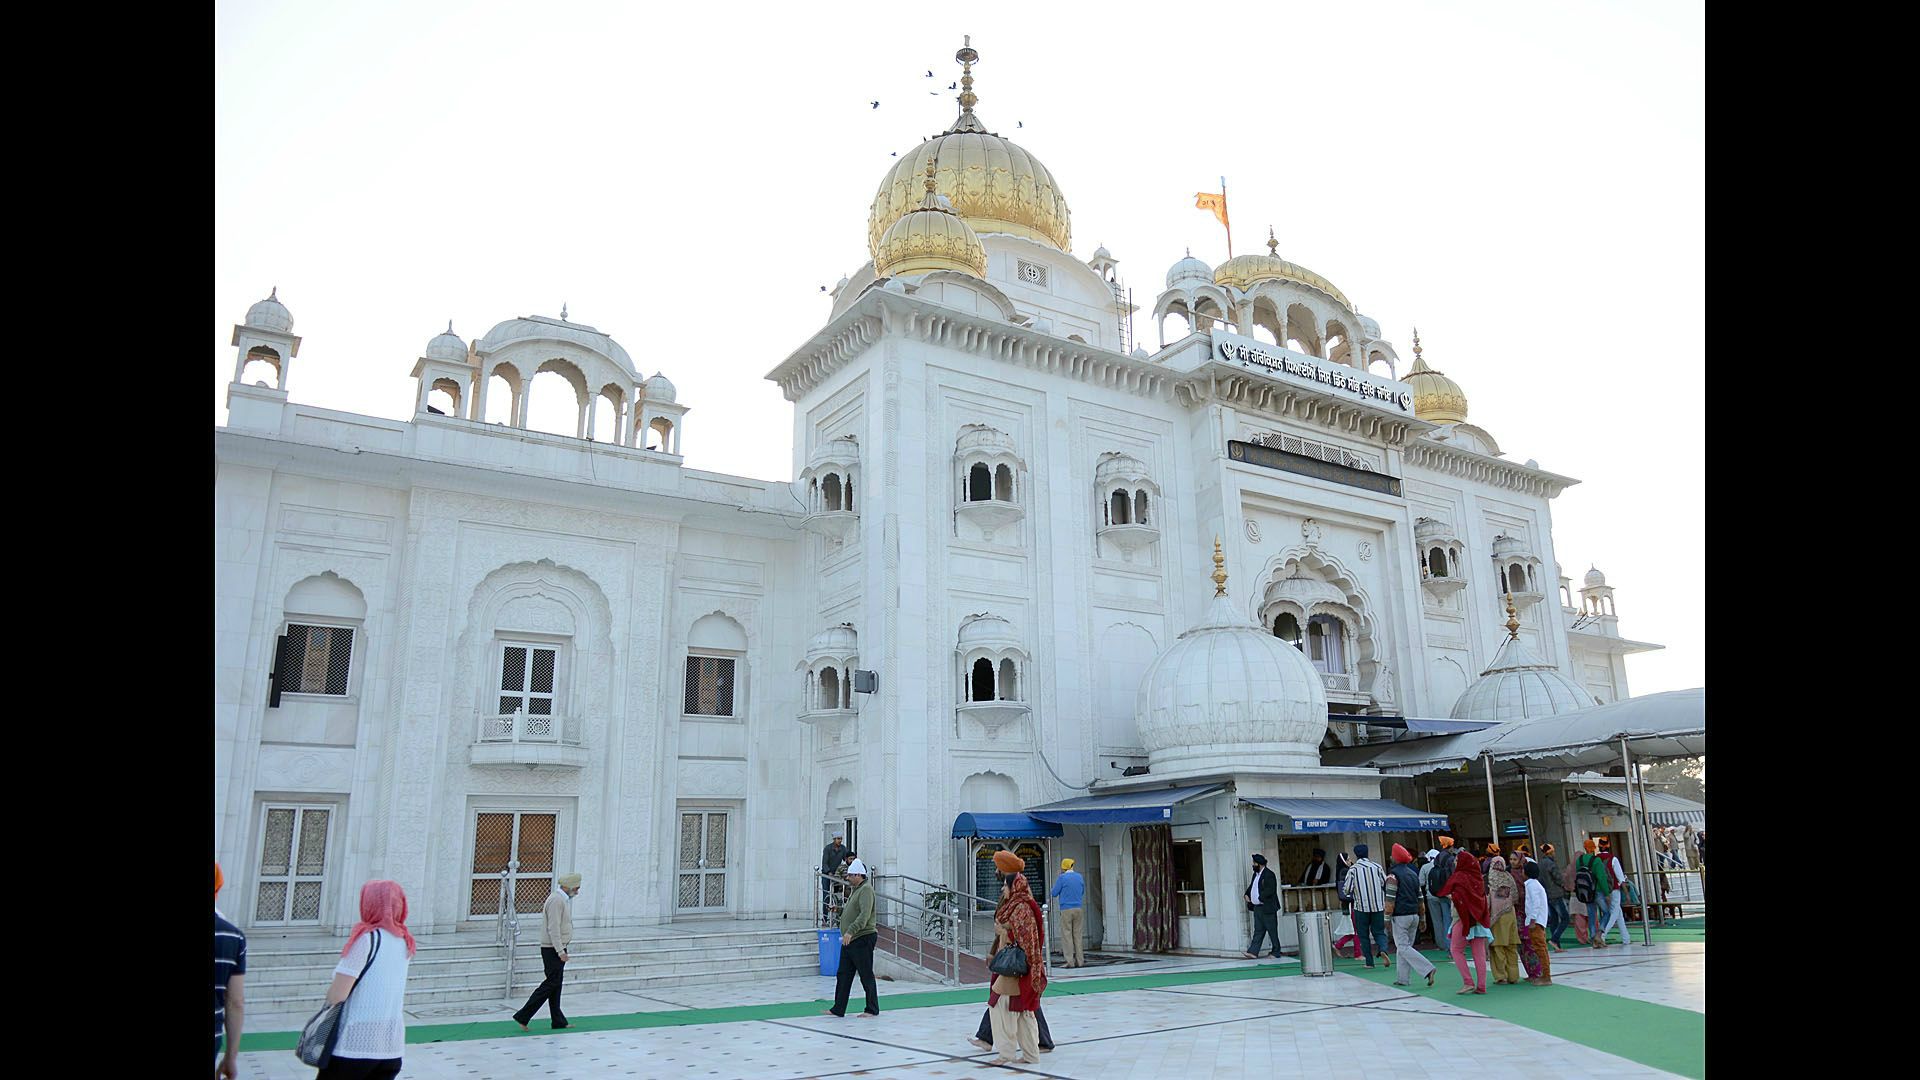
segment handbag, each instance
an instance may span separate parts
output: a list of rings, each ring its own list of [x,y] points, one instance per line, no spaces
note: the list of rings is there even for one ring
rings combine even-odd
[[[989,970],[993,975],[1019,978],[1027,975],[1029,970],[1029,961],[1023,949],[1018,944],[1010,944],[996,953],[989,965]]]
[[[368,958],[353,986],[342,1001],[324,1006],[309,1020],[303,1028],[295,1050],[297,1056],[304,1064],[318,1068],[326,1066],[330,1061],[339,1037],[339,1024],[346,1002],[361,983],[377,955],[380,944],[381,931],[371,931],[374,935]]]

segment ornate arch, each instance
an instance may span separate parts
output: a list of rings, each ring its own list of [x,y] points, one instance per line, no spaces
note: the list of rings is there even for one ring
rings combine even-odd
[[[1389,669],[1375,641],[1378,627],[1374,608],[1356,573],[1317,543],[1317,527],[1302,529],[1309,534],[1308,542],[1288,548],[1268,559],[1259,572],[1259,589],[1251,596],[1252,616],[1257,624],[1269,627],[1280,609],[1298,612],[1303,632],[1308,618],[1315,613],[1334,614],[1348,621],[1353,630],[1355,665],[1361,690],[1382,702],[1394,700]],[[1288,600],[1268,600],[1269,591],[1289,576],[1296,565],[1307,575],[1327,583],[1342,593],[1345,601],[1317,600],[1303,607]]]
[[[594,726],[583,732],[583,741],[590,746],[604,747],[604,725],[611,706],[612,661],[615,647],[610,605],[601,588],[588,575],[547,558],[532,562],[518,562],[500,566],[478,581],[470,595],[465,623],[457,640],[451,717],[456,745],[473,740],[471,729],[483,704],[482,679],[479,674],[502,611],[514,601],[532,598],[545,599],[566,608],[573,618],[572,649],[578,699],[568,707]]]

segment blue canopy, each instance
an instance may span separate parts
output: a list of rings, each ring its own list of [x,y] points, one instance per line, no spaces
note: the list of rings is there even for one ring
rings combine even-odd
[[[1435,830],[1449,828],[1447,815],[1415,810],[1389,800],[1250,797],[1240,800],[1286,819],[1277,831],[1293,834]]]
[[[1186,787],[1138,790],[1084,796],[1028,809],[1027,814],[1042,821],[1076,825],[1162,822],[1170,819],[1172,806],[1221,791],[1225,785],[1212,784]]]
[[[1022,813],[961,813],[954,821],[951,836],[956,838],[1011,839],[1017,838],[1061,837],[1064,831],[1059,824],[1038,821]]]

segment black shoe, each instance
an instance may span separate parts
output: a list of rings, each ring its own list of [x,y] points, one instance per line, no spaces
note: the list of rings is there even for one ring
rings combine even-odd
[[[570,1022],[566,1022],[562,1022],[552,1023],[550,1027],[554,1030],[564,1029],[570,1027]]]

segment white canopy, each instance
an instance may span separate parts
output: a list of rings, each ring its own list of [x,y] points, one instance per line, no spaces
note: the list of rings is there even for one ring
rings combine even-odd
[[[1325,765],[1372,766],[1389,775],[1412,776],[1457,769],[1485,756],[1527,767],[1529,773],[1607,767],[1620,763],[1620,740],[1625,737],[1634,760],[1647,762],[1706,754],[1704,687],[1647,695],[1567,713],[1502,723],[1476,732],[1331,750],[1322,754]]]

